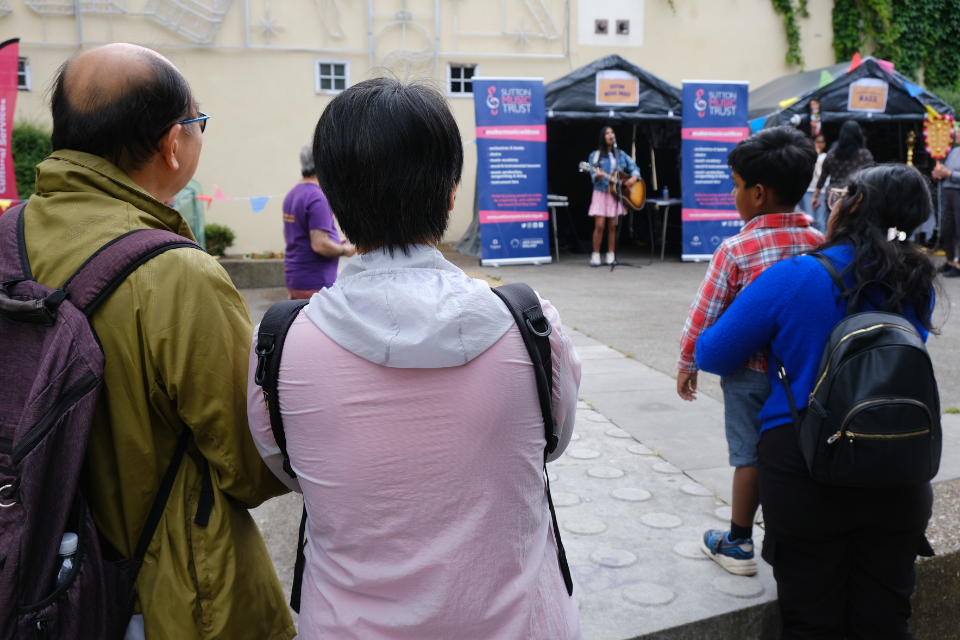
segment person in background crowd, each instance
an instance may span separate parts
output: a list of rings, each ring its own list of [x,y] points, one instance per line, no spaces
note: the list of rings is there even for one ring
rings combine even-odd
[[[795,211],[813,174],[817,153],[806,136],[791,127],[778,127],[763,130],[739,143],[730,153],[728,159],[735,186],[733,195],[738,212],[745,223],[738,234],[723,241],[714,254],[684,327],[678,364],[677,390],[682,400],[696,400],[698,369],[695,351],[701,332],[714,324],[763,271],[780,261],[810,250],[823,242],[823,235],[811,226],[808,217]],[[702,550],[731,574],[754,575],[758,570],[753,541],[753,524],[760,498],[759,493],[758,445],[761,425],[758,415],[769,395],[768,362],[762,349],[742,357],[739,368],[727,373],[721,380],[724,402],[725,426],[730,465],[734,467],[732,516],[729,530],[707,530],[700,541]]]
[[[346,234],[357,243],[359,257],[346,266],[336,283],[314,295],[289,328],[278,378],[287,449],[296,480],[284,473],[261,388],[254,381],[257,356],[252,349],[248,396],[250,427],[274,473],[302,490],[308,518],[299,628],[303,638],[378,640],[461,638],[476,640],[583,640],[576,600],[568,595],[560,569],[543,475],[545,432],[531,360],[510,312],[484,281],[474,280],[444,258],[436,247],[446,229],[463,170],[462,138],[445,98],[430,86],[380,78],[358,83],[333,98],[318,122],[314,143],[318,178]],[[543,311],[552,326],[553,419],[563,432],[550,460],[560,456],[573,436],[581,363],[554,307],[542,300]],[[378,189],[370,189],[370,176],[376,176]]]
[[[290,299],[308,299],[319,290],[329,287],[336,281],[339,258],[355,256],[357,250],[351,242],[339,238],[333,213],[318,183],[312,147],[308,144],[300,150],[300,159],[302,179],[286,196],[283,203],[284,232],[286,241],[285,264],[285,277]]]
[[[942,267],[945,277],[953,278],[960,277],[960,147],[954,147],[948,155],[943,164],[939,164],[932,170],[932,177],[943,181],[943,201],[941,227],[941,245],[946,255],[946,262]]]
[[[865,146],[864,136],[860,126],[856,121],[850,120],[842,124],[836,146],[828,152],[823,162],[821,172],[812,199],[812,207],[817,210],[821,205],[820,193],[829,177],[831,196],[826,198],[825,203],[828,210],[832,210],[834,200],[846,185],[850,177],[859,170],[873,165],[874,161],[872,154]]]
[[[640,170],[634,161],[628,154],[621,150],[614,154],[615,136],[612,127],[603,127],[600,132],[597,151],[592,152],[589,161],[593,183],[593,193],[588,215],[594,217],[595,223],[593,238],[593,251],[589,264],[594,267],[600,266],[600,251],[605,227],[607,234],[607,243],[606,264],[613,264],[615,259],[616,237],[618,217],[626,214],[626,209],[618,199],[609,193],[609,177],[617,175],[618,170],[629,174],[629,178],[623,182],[626,189],[631,187],[640,179]]]
[[[817,154],[818,154],[813,177],[801,203],[799,208],[813,219],[813,226],[822,233],[826,228],[827,217],[825,208],[821,202],[819,207],[813,207],[812,201],[821,174],[824,161],[826,157],[826,144],[825,137],[821,134],[815,137],[813,141]]]
[[[181,433],[187,428],[194,434],[136,583],[137,602],[126,640],[236,638],[287,640],[297,634],[261,535],[247,510],[288,491],[262,462],[246,424],[244,389],[252,327],[248,307],[219,263],[203,251],[181,247],[158,255],[135,270],[90,317],[105,356],[104,381],[87,447],[88,499],[99,534],[123,558],[131,557]],[[58,288],[102,245],[134,229],[163,229],[194,239],[188,224],[177,211],[165,205],[189,182],[198,164],[208,115],[200,113],[188,82],[169,61],[151,50],[128,44],[114,44],[79,52],[59,69],[52,89],[53,153],[37,167],[36,191],[23,211],[26,248],[36,281]],[[195,523],[202,490],[213,492],[213,504],[206,525]]]
[[[915,580],[914,564],[918,554],[933,555],[924,535],[931,513],[933,496],[930,483],[879,489],[824,485],[813,480],[799,448],[786,393],[772,367],[769,376],[773,391],[763,408],[760,447],[760,493],[766,527],[762,556],[773,566],[785,639],[844,640],[913,639],[908,623]],[[695,360],[703,370],[725,375],[735,371],[743,359],[764,348],[789,371],[792,394],[801,413],[807,408],[828,336],[845,315],[848,297],[861,300],[860,309],[900,310],[925,341],[931,329],[936,269],[931,259],[911,243],[896,240],[900,230],[907,236],[931,214],[931,200],[924,176],[914,167],[890,164],[866,169],[852,176],[847,191],[835,205],[828,224],[828,241],[817,250],[831,260],[842,276],[849,291],[841,296],[826,269],[810,255],[774,264],[738,296],[722,317],[699,336]]]

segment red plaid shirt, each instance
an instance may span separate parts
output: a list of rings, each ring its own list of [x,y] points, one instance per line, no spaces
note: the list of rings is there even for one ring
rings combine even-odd
[[[696,373],[695,344],[701,332],[712,325],[731,304],[740,291],[756,279],[764,270],[783,259],[805,253],[824,242],[824,236],[810,225],[807,217],[801,213],[782,213],[758,216],[745,225],[738,234],[724,240],[712,257],[709,268],[690,310],[681,338],[681,352],[677,367],[681,372]],[[766,354],[760,350],[743,365],[757,371],[767,372]]]

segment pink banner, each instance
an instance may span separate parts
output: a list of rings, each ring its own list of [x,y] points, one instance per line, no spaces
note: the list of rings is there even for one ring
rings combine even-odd
[[[719,220],[741,220],[740,216],[737,211],[723,210],[689,209],[685,208],[682,211],[682,221],[696,221]]]
[[[549,220],[549,212],[513,211],[479,210],[480,224],[493,223],[521,222],[536,221],[544,221]]]
[[[736,143],[743,139],[749,137],[750,133],[749,127],[733,128],[682,128],[681,133],[683,140],[695,140],[730,143]]]
[[[476,132],[477,138],[487,138],[509,140],[541,142],[546,142],[546,129],[545,125],[518,125],[514,126],[476,126]]]
[[[13,39],[0,43],[0,199],[8,199],[15,200],[19,197],[16,182],[11,147],[12,128],[18,88],[18,45],[19,39]]]

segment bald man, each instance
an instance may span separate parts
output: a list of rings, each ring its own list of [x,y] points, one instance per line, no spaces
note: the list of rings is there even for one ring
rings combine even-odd
[[[94,313],[91,320],[105,354],[104,384],[87,450],[91,504],[98,531],[120,557],[131,557],[180,434],[188,428],[193,436],[138,578],[136,612],[126,637],[177,640],[290,639],[296,633],[266,547],[247,510],[287,490],[263,464],[247,428],[245,393],[252,326],[247,306],[218,262],[200,250],[183,248],[168,251],[141,265]],[[193,239],[187,222],[165,203],[188,183],[198,166],[206,122],[185,79],[169,61],[153,51],[127,44],[116,44],[81,52],[62,66],[55,79],[52,100],[54,153],[37,167],[37,187],[24,212],[26,247],[36,281],[57,288],[99,247],[133,229],[166,229]],[[213,509],[199,509],[201,491],[213,487]]]

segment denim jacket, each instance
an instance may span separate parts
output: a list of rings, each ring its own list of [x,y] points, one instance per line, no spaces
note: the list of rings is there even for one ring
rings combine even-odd
[[[639,168],[632,158],[622,150],[618,150],[618,169],[639,179],[641,176]],[[591,169],[590,173],[593,180],[593,187],[595,191],[607,191],[608,187],[608,178],[597,180],[597,173],[596,169],[599,152],[599,150],[594,152],[590,155],[589,162]],[[606,174],[610,175],[610,159],[608,153],[599,158],[599,166]]]

